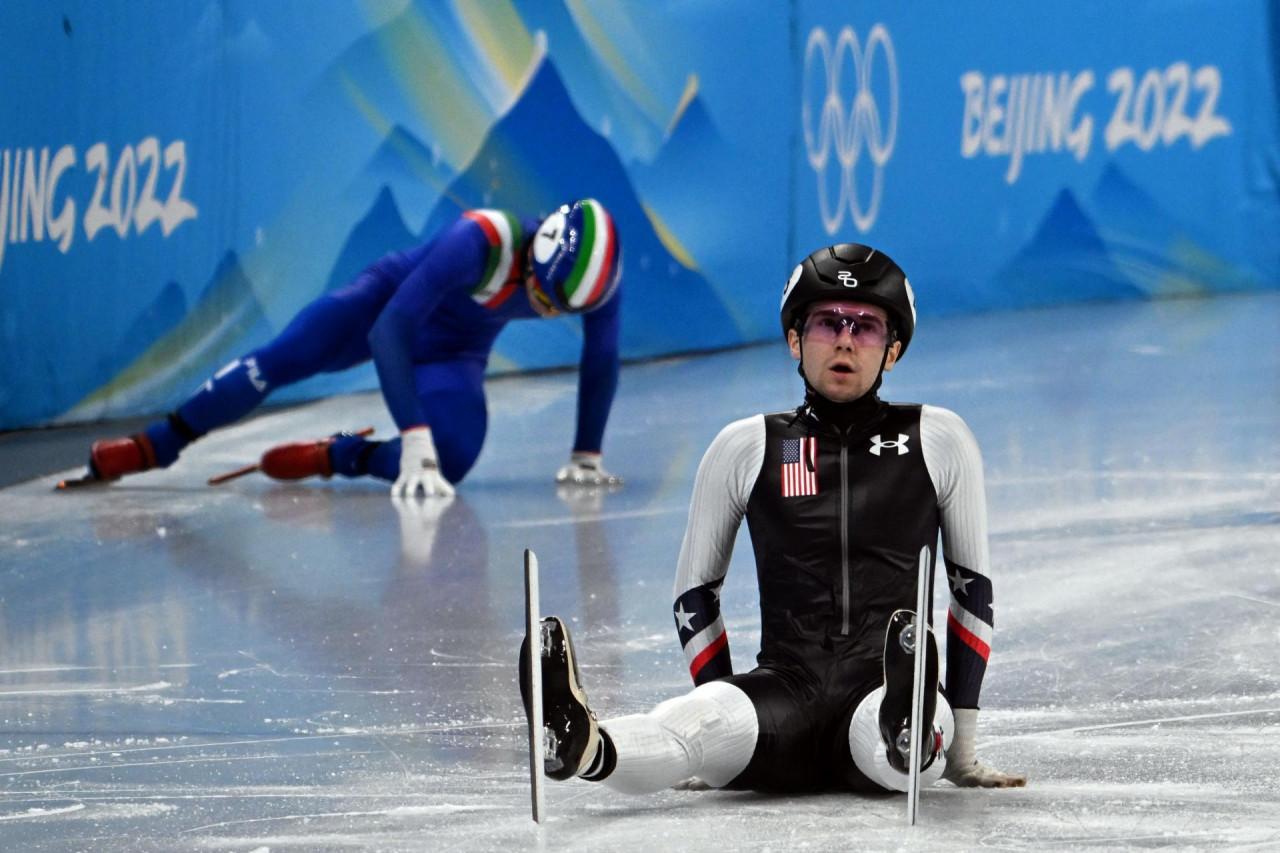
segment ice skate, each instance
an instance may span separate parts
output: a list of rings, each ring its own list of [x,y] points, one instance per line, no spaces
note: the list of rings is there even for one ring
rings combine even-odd
[[[208,484],[212,486],[220,485],[250,474],[260,471],[275,479],[289,481],[298,480],[312,476],[331,477],[333,472],[331,449],[333,444],[340,440],[357,440],[371,435],[375,431],[371,426],[355,432],[341,432],[320,440],[288,443],[274,447],[265,452],[259,461],[208,478]]]
[[[94,481],[107,482],[116,480],[126,475],[137,473],[156,467],[156,456],[150,440],[145,433],[138,433],[131,436],[100,440],[93,443],[90,453],[89,472],[84,481]]]
[[[329,451],[330,447],[343,433],[323,439],[288,443],[271,448],[264,453],[258,465],[261,472],[276,480],[292,481],[314,476],[328,478],[332,476],[333,470]]]
[[[283,444],[270,449],[264,453],[256,468],[273,479],[289,481],[304,479],[313,476],[328,478],[334,474],[332,450],[334,444],[340,442],[356,442],[374,433],[372,426],[354,432],[342,431],[324,439]]]
[[[541,644],[543,712],[545,746],[544,771],[551,779],[568,780],[582,772],[595,756],[600,740],[598,725],[594,714],[588,706],[585,692],[582,687],[572,642],[566,627],[558,617],[550,616],[541,620]],[[528,637],[521,648],[520,687],[526,715],[531,714],[530,677],[526,664]]]
[[[917,630],[915,614],[908,610],[898,610],[891,617],[886,632],[883,663],[885,689],[879,712],[880,731],[887,749],[887,757],[891,766],[901,772],[907,772],[910,749],[910,729],[914,651],[922,633]],[[924,770],[932,764],[941,748],[941,734],[932,727],[937,698],[938,668],[938,653],[932,631],[924,630],[923,635],[926,654],[922,719],[930,722],[930,726],[921,739],[922,751],[920,769]]]

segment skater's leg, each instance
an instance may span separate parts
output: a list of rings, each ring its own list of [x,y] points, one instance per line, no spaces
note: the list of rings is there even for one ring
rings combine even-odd
[[[906,792],[908,787],[908,774],[890,765],[888,750],[894,746],[885,743],[879,723],[879,711],[886,689],[882,684],[866,695],[857,705],[851,717],[847,732],[849,753],[859,774],[886,791]],[[937,750],[936,758],[920,773],[920,786],[928,786],[940,779],[945,769],[946,761],[943,751],[950,746],[954,730],[953,713],[944,696],[939,691],[937,695],[931,732],[926,732],[922,743],[934,742],[930,747]],[[863,786],[850,782],[850,786],[860,790]]]
[[[660,790],[696,775],[709,784],[722,786],[739,774],[754,754],[757,728],[755,707],[744,691],[725,680],[702,685],[685,695],[663,703],[648,714],[618,718],[599,725],[588,704],[570,634],[562,620],[555,616],[543,618],[541,635],[542,711],[546,741],[545,773],[553,779],[566,780],[577,776],[592,781],[602,781],[620,792],[637,794]],[[527,715],[532,715],[527,639],[520,652],[520,691]]]
[[[214,429],[235,422],[257,407],[272,391],[319,373],[345,369],[369,358],[367,333],[390,293],[390,283],[375,274],[366,272],[345,289],[319,297],[300,311],[280,335],[267,344],[224,366],[172,414],[148,427],[144,433],[158,467],[168,467],[188,444]]]
[[[483,386],[484,363],[474,358],[420,364],[415,371],[419,396],[426,414],[438,455],[442,475],[451,483],[459,483],[473,466],[482,448],[487,430],[487,410]],[[369,475],[394,482],[400,474],[400,439],[382,442],[362,440],[334,442],[330,450],[333,472],[350,477]]]
[[[346,369],[369,358],[368,333],[384,302],[385,284],[367,272],[349,287],[337,292],[323,295],[304,307],[278,336],[266,345],[227,365],[213,377],[190,399],[179,408],[177,414],[198,436],[243,417],[273,391],[319,373]]]
[[[688,694],[665,701],[648,713],[617,718],[601,722],[602,737],[609,739],[616,754],[615,768],[603,781],[609,787],[622,793],[639,794],[659,791],[695,776],[714,788],[726,785],[746,768],[756,747],[758,724],[755,707],[745,692],[727,681],[714,681],[697,687]]]
[[[849,751],[854,768],[850,768],[845,782],[858,789],[859,774],[880,787],[892,791],[906,791],[909,785],[911,704],[914,688],[915,653],[925,654],[922,710],[928,725],[922,731],[919,754],[913,758],[920,763],[920,785],[928,785],[940,778],[945,768],[944,750],[950,743],[955,729],[951,708],[938,690],[938,652],[932,631],[925,625],[921,631],[912,611],[900,610],[892,615],[887,625],[883,650],[883,681],[858,701],[850,716],[847,732]]]
[[[482,359],[468,358],[419,365],[415,371],[415,381],[438,455],[441,473],[451,483],[459,483],[473,466],[481,451],[487,432],[487,409],[483,386],[485,365]],[[385,479],[395,480],[399,473],[397,460],[396,472]]]
[[[142,432],[126,438],[105,439],[94,443],[90,452],[90,470],[100,479],[109,480],[157,467],[164,468],[173,464],[185,447],[213,429],[239,419],[261,403],[271,389],[256,357],[251,354],[225,365],[201,386],[194,395],[163,419],[153,422]]]
[[[815,684],[806,673],[762,667],[752,671],[705,684],[686,695],[663,703],[649,713],[602,722],[601,727],[616,752],[615,769],[604,781],[613,788],[626,793],[654,792],[693,776],[713,787],[783,792],[810,791],[825,786],[827,757],[818,753],[816,733],[822,728]]]

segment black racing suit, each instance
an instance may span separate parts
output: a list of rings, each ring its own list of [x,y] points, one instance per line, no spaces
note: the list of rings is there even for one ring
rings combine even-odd
[[[926,559],[931,577],[940,529],[944,531],[949,578],[954,576],[948,640],[948,696],[954,707],[976,707],[990,639],[991,616],[980,458],[970,433],[957,415],[929,406],[887,404],[870,394],[852,404],[835,405],[816,397],[795,412],[759,416],[729,425],[711,446],[699,471],[676,587],[676,622],[696,684],[727,677],[754,701],[760,725],[755,754],[731,787],[786,791],[833,787],[882,790],[855,768],[848,751],[848,724],[858,702],[881,683],[884,631],[894,610],[914,609],[919,560]],[[760,596],[761,646],[755,671],[733,676],[718,597],[739,519],[747,520],[755,555]]]

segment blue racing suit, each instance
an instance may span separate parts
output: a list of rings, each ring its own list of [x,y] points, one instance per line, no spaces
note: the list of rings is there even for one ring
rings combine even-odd
[[[326,294],[306,306],[274,340],[225,366],[169,417],[147,428],[159,466],[170,465],[184,446],[209,431],[242,418],[276,389],[320,373],[340,371],[373,359],[388,408],[399,430],[424,425],[431,427],[443,475],[451,482],[460,482],[478,457],[488,425],[482,378],[498,333],[512,320],[539,319],[524,292],[527,246],[539,223],[501,211],[471,209],[429,241],[410,251],[391,253],[376,261],[346,286]],[[583,316],[577,424],[573,450],[599,452],[618,377],[621,286],[609,301]],[[371,475],[394,481],[399,474],[400,439],[385,442],[343,440],[331,452],[335,472],[350,476]]]

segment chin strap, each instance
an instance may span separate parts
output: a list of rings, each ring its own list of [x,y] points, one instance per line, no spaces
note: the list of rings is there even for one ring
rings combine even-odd
[[[890,341],[886,343],[876,379],[868,393],[872,394],[876,394],[880,388],[883,380],[889,350],[893,343],[891,339]]]

